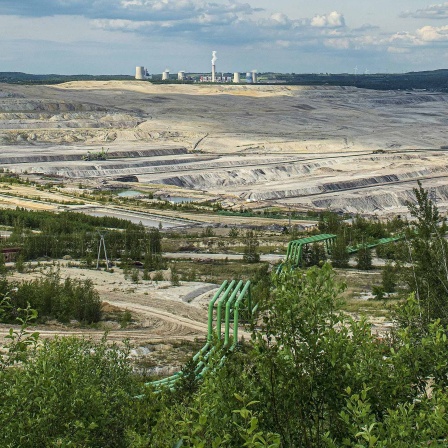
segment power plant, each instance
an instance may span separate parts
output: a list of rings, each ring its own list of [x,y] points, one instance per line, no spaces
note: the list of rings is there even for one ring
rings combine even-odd
[[[197,76],[191,75],[187,76],[184,70],[179,71],[177,74],[177,80],[182,82],[187,81],[191,82],[212,83],[233,83],[238,84],[242,82],[242,77],[240,72],[233,72],[233,79],[230,73],[223,73],[219,77],[217,73],[216,63],[218,59],[216,50],[212,50],[211,70],[211,74],[206,74]],[[152,75],[149,75],[147,69],[142,66],[137,66],[136,69],[135,79],[139,80],[152,79]],[[246,72],[245,79],[243,73],[243,82],[250,84],[254,84],[258,83],[258,75],[256,70],[252,70],[251,72]],[[170,81],[170,70],[166,69],[161,76],[161,81]]]

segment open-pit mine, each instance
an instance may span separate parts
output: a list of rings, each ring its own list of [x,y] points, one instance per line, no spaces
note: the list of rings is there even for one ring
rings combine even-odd
[[[300,210],[330,210],[381,216],[404,213],[417,181],[421,180],[425,188],[432,188],[442,210],[448,205],[448,122],[446,94],[421,91],[379,91],[335,87],[184,85],[156,85],[146,82],[76,82],[50,86],[32,86],[0,85],[0,166],[12,172],[58,177],[68,182],[98,184],[105,181],[128,180],[179,196],[195,193],[211,197],[230,207],[250,203],[262,207],[280,205]]]

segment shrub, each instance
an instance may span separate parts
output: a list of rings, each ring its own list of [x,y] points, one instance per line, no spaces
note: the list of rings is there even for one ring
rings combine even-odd
[[[131,418],[130,405],[133,395],[136,391],[131,367],[127,360],[127,351],[103,342],[96,344],[90,341],[71,338],[63,338],[50,341],[45,341],[34,357],[21,368],[11,368],[0,374],[2,387],[0,393],[0,446],[27,448],[54,446],[69,446],[99,448],[126,446],[126,428]]]
[[[55,271],[42,278],[21,283],[16,283],[4,281],[0,285],[0,292],[4,293],[13,288],[18,288],[13,297],[14,299],[14,307],[9,312],[6,317],[6,321],[14,321],[18,308],[25,308],[28,304],[39,313],[40,318],[53,318],[65,322],[71,319],[75,319],[81,322],[91,323],[100,321],[101,315],[101,303],[98,292],[94,289],[93,282],[89,280],[82,281],[69,278],[61,280],[59,272]]]

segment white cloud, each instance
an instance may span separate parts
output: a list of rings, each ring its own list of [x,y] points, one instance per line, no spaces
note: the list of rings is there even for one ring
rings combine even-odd
[[[203,14],[220,15],[224,14],[243,15],[250,15],[260,11],[260,8],[254,8],[248,3],[242,3],[236,0],[229,0],[224,3],[217,3],[213,1],[201,0],[68,0],[39,0],[40,5],[36,8],[36,0],[0,0],[0,14],[6,15],[29,16],[41,17],[57,15],[78,15],[93,19],[123,19],[139,21],[178,20],[193,18]]]
[[[414,11],[406,11],[401,13],[400,17],[405,18],[428,19],[448,19],[448,2],[444,3],[431,5],[426,8],[421,9]]]
[[[424,42],[448,41],[448,26],[435,27],[431,26],[425,26],[417,30],[416,34],[417,38]]]
[[[330,35],[335,38],[343,38],[352,33],[345,25],[344,15],[335,11],[325,15],[312,18],[292,19],[282,12],[276,12],[264,17],[259,17],[255,14],[238,14],[226,9],[219,13],[206,12],[190,17],[175,17],[165,20],[141,20],[137,21],[126,19],[96,19],[92,21],[93,25],[104,30],[140,33],[144,35],[165,34],[170,37],[177,35],[194,40],[232,45],[247,45],[255,43],[264,44],[276,42],[281,42],[281,47],[297,46],[299,40],[301,45],[323,45],[323,40]],[[161,8],[169,4],[170,0],[165,0]],[[192,0],[185,0],[185,4],[190,4]],[[242,4],[236,3],[231,3],[235,7]],[[137,2],[143,0],[131,0]]]
[[[315,15],[311,21],[311,26],[315,27],[324,28],[337,28],[345,26],[345,21],[344,16],[336,11],[334,11],[326,15]]]

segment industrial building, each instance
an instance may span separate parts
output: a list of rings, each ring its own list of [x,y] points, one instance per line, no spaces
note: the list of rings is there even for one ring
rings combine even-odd
[[[135,79],[138,80],[142,80],[146,78],[146,74],[147,74],[145,67],[141,66],[137,66],[136,69]]]
[[[241,72],[234,72],[233,77],[223,73],[219,77],[217,73],[217,51],[212,51],[211,70],[211,75],[203,75],[199,76],[199,80],[197,77],[186,76],[186,72],[182,70],[177,73],[177,81],[187,81],[213,83],[241,83],[242,81],[248,84],[254,84],[258,83],[258,78],[257,71],[253,70],[250,72],[246,72],[246,76],[241,76]],[[142,66],[137,66],[135,78],[140,80],[149,78],[152,79],[147,70]],[[162,81],[170,81],[170,70],[166,68],[161,77]]]
[[[170,73],[169,69],[166,69],[162,74],[162,81],[168,81],[169,79]]]

